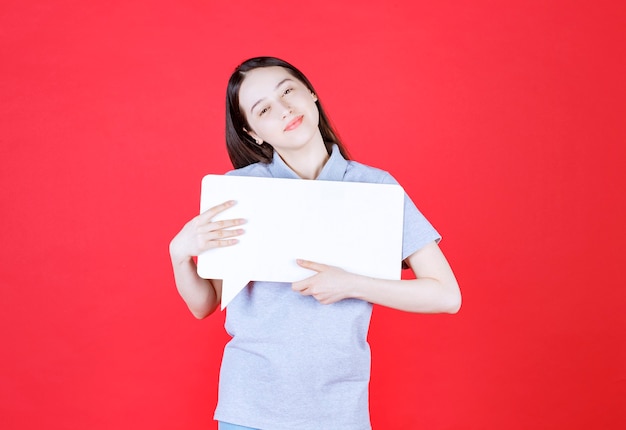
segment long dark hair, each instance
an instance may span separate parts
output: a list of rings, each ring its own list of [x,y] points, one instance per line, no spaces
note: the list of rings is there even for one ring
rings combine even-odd
[[[317,95],[312,85],[302,72],[287,62],[274,57],[256,57],[247,60],[237,67],[229,79],[226,97],[226,143],[229,156],[234,168],[240,168],[257,162],[270,163],[273,157],[273,148],[266,141],[259,146],[245,130],[251,129],[240,109],[239,100],[239,93],[241,85],[245,78],[247,72],[257,68],[278,66],[284,68],[297,79],[307,86],[310,91]],[[319,128],[327,150],[330,155],[334,143],[338,145],[340,151],[344,158],[349,159],[349,155],[332,126],[319,100],[319,96],[316,102],[319,113]]]

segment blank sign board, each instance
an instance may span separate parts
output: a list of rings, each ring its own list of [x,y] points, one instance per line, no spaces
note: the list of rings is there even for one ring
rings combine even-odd
[[[233,246],[209,250],[198,256],[198,275],[208,279],[222,279],[222,309],[251,281],[295,282],[316,274],[297,265],[296,259],[304,259],[339,267],[350,272],[383,279],[400,279],[401,265],[404,192],[400,185],[249,177],[208,175],[202,179],[201,198],[201,212],[229,200],[235,200],[237,204],[215,217],[214,220],[246,218],[245,233],[239,238],[239,243]]]

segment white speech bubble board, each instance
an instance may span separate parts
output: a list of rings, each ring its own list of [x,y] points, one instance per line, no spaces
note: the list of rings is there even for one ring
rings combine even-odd
[[[233,246],[211,249],[198,256],[197,271],[202,278],[223,280],[221,306],[222,310],[250,281],[293,282],[312,276],[315,272],[298,266],[295,259],[303,259],[339,267],[350,272],[382,279],[400,279],[401,269],[404,193],[401,185],[383,184],[211,175],[207,175],[202,179],[201,196],[201,212],[229,200],[235,200],[237,204],[217,216],[213,220],[244,218],[248,222],[239,228],[245,228],[245,233],[238,237],[239,243]]]

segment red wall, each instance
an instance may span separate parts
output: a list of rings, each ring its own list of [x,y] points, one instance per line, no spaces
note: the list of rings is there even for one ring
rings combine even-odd
[[[324,1],[306,3],[239,1],[139,1],[95,2],[5,0],[0,8],[0,173],[1,185],[0,262],[0,427],[8,429],[211,429],[221,351],[226,340],[222,313],[200,322],[193,319],[174,289],[167,251],[169,240],[198,209],[201,176],[230,169],[223,141],[223,110],[226,79],[237,63],[252,55],[276,55],[294,63],[311,78],[354,158],[394,173],[444,237],[442,246],[457,274],[464,296],[464,307],[456,316],[423,316],[375,308],[370,337],[373,351],[371,406],[374,429],[626,429],[626,294],[624,289],[626,94],[626,11],[622,1],[401,1],[376,3]]]

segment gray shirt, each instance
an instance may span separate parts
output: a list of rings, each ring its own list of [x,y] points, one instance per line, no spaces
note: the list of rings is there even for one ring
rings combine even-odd
[[[232,301],[227,308],[225,328],[232,338],[225,347],[220,374],[218,403],[214,419],[265,430],[371,430],[368,401],[368,388],[370,373],[370,348],[366,340],[373,304],[357,299],[346,299],[330,305],[323,305],[310,296],[304,296],[291,290],[291,284],[255,281],[249,283]],[[335,145],[330,157],[317,179],[322,180],[396,184],[395,179],[387,172],[352,161],[345,160]],[[418,210],[409,197],[405,195],[402,259],[406,258],[430,242],[440,240],[440,236]],[[300,179],[296,175],[275,152],[270,164],[258,163],[226,173],[230,175]]]

